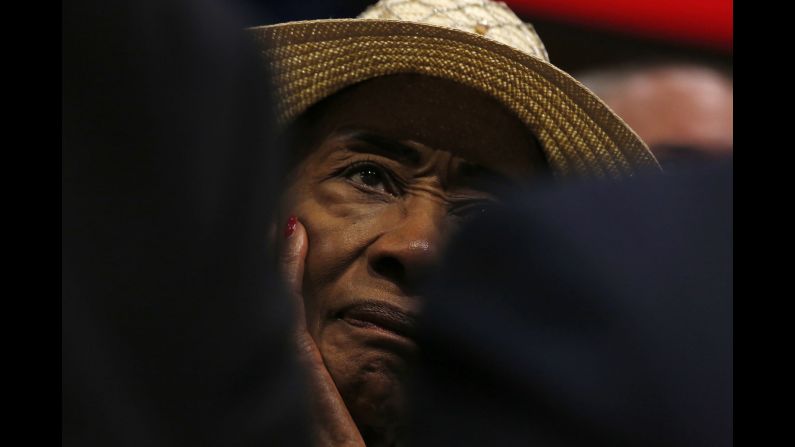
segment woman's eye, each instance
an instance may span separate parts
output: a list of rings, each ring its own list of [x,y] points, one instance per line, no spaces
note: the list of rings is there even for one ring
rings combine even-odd
[[[470,219],[480,216],[486,215],[494,204],[489,201],[477,201],[477,202],[466,204],[455,208],[453,213],[461,218]]]
[[[344,176],[353,182],[367,186],[368,188],[395,195],[395,192],[389,179],[388,175],[384,173],[382,169],[372,165],[364,165],[360,166],[353,166]]]

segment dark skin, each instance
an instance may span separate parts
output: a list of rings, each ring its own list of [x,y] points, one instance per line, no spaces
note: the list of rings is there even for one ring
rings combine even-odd
[[[283,249],[283,271],[299,310],[296,338],[300,356],[310,373],[314,401],[315,431],[317,445],[401,445],[406,418],[405,383],[417,354],[414,332],[423,301],[416,289],[437,260],[451,234],[468,218],[481,212],[496,199],[495,190],[520,179],[541,175],[547,169],[540,148],[522,123],[506,109],[482,93],[452,82],[418,75],[397,75],[373,79],[340,92],[304,116],[301,122],[299,142],[292,148],[304,157],[292,172],[283,214],[298,217]]]

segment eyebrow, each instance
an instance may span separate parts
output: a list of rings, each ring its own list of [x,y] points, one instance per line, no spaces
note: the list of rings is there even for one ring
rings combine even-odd
[[[359,141],[365,145],[352,145],[346,149],[360,153],[374,153],[413,166],[419,166],[421,159],[420,153],[415,149],[398,141],[374,132],[358,129],[341,130],[340,134],[350,139]],[[476,181],[475,186],[485,190],[506,190],[519,185],[516,181],[482,165],[466,161],[461,166],[461,173],[464,177]]]
[[[400,142],[373,132],[357,130],[344,133],[346,137],[366,144],[362,145],[352,145],[348,149],[355,152],[364,153],[373,153],[413,166],[419,166],[421,159],[420,153],[416,150]]]

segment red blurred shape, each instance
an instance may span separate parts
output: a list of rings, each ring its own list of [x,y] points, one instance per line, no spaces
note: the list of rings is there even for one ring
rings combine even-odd
[[[733,23],[732,19],[733,7],[731,0],[534,0],[503,0],[518,14],[537,18],[554,19],[600,28],[607,28],[617,31],[708,47],[731,52],[733,40]]]

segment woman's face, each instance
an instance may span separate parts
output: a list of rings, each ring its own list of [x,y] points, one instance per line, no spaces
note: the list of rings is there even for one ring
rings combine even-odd
[[[398,429],[405,408],[403,386],[417,348],[414,340],[415,320],[424,299],[417,295],[417,287],[438,258],[451,234],[469,217],[481,213],[504,184],[542,172],[545,164],[539,148],[520,122],[504,108],[486,96],[452,82],[415,75],[397,75],[368,81],[339,93],[314,110],[305,123],[300,137],[307,155],[293,171],[284,213],[296,216],[306,228],[309,244],[303,285],[308,327],[350,412],[364,434]]]

